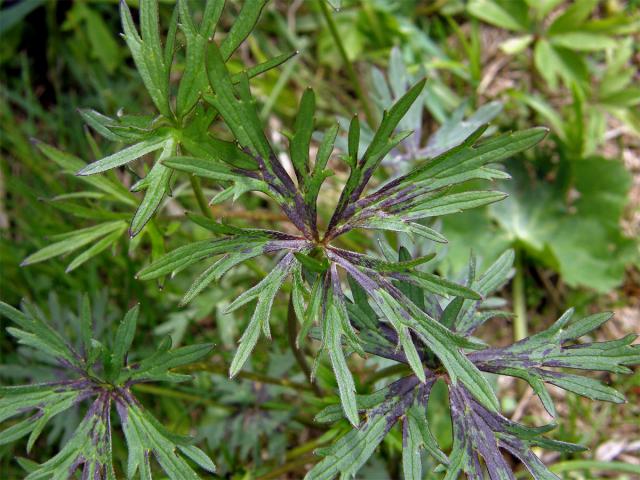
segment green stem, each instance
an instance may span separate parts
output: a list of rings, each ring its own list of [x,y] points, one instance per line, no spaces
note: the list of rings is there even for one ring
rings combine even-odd
[[[311,386],[284,378],[275,378],[255,372],[242,371],[235,375],[239,378],[257,382],[281,386],[290,388],[301,391],[310,391],[314,389]],[[183,368],[177,369],[178,372],[189,373],[200,371],[204,371],[216,374],[224,375],[228,375],[228,367],[224,365],[214,365],[203,362],[197,362],[195,363]]]
[[[133,390],[136,391],[154,395],[160,395],[165,397],[188,401],[188,402],[203,403],[209,406],[231,411],[235,410],[233,407],[219,403],[205,397],[176,390],[145,384],[138,384],[133,386]]]
[[[312,381],[312,373],[304,354],[296,345],[297,333],[297,321],[295,311],[293,304],[293,295],[290,295],[287,316],[287,329],[289,345],[297,362],[316,395],[322,398],[323,394],[317,384]]]
[[[310,452],[334,439],[338,435],[338,430],[329,430],[321,436],[313,440],[307,442],[288,452],[285,457],[286,463],[269,471],[263,475],[256,477],[256,480],[266,480],[278,478],[282,478],[282,474],[288,472],[306,464],[310,464],[317,463],[322,457],[307,453]]]
[[[522,260],[522,254],[520,251],[516,251],[515,268],[515,274],[512,286],[512,294],[514,314],[514,338],[516,342],[527,337],[527,318],[525,292],[523,267]]]
[[[379,380],[391,376],[398,374],[411,374],[411,369],[407,365],[403,364],[395,364],[377,371],[370,376],[367,380],[367,385],[371,385],[375,384]]]
[[[590,473],[594,473],[594,471],[617,472],[621,472],[635,474],[640,474],[640,466],[618,461],[606,461],[584,460],[569,460],[554,464],[549,467],[550,471],[557,474],[565,472],[573,472],[579,470],[586,470]],[[523,470],[516,473],[516,478],[529,478],[528,470]]]
[[[170,389],[147,384],[138,384],[133,386],[133,391],[156,395],[160,395],[168,398],[172,398],[198,404],[198,403],[228,411],[231,413],[236,413],[241,411],[243,407],[239,407],[220,403],[203,396],[177,390]],[[292,419],[310,428],[323,429],[322,425],[317,424],[310,418],[300,415],[293,415]],[[280,408],[275,408],[267,403],[263,403],[258,406],[263,410],[283,410]]]
[[[283,478],[284,474],[304,466],[309,463],[314,463],[318,462],[321,458],[311,453],[293,460],[286,463],[272,470],[266,474],[255,478],[258,480],[267,480],[278,479]]]
[[[375,126],[375,119],[367,98],[364,94],[352,63],[348,58],[343,42],[338,33],[337,29],[325,0],[318,0],[319,7],[328,26],[329,30],[338,49],[346,70],[347,74],[355,92],[361,104],[368,123],[373,129]]]
[[[206,198],[202,189],[199,177],[194,175],[190,175],[190,179],[191,185],[199,207],[204,216],[211,219],[213,218],[213,215],[209,208]]]
[[[558,473],[577,470],[590,470],[613,471],[636,474],[640,474],[640,466],[618,461],[604,461],[582,460],[571,460],[557,463],[551,466],[550,470],[555,473]]]

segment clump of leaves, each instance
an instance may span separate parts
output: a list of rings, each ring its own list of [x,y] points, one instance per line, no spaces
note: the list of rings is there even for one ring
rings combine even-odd
[[[126,164],[148,153],[160,151],[160,155],[147,175],[132,187],[132,191],[145,191],[145,195],[134,216],[129,231],[134,237],[151,218],[168,191],[171,172],[161,161],[175,155],[181,146],[193,145],[199,151],[217,147],[200,136],[214,119],[215,111],[203,112],[195,107],[206,88],[206,78],[202,65],[205,45],[214,34],[216,25],[222,13],[224,2],[207,1],[201,25],[195,26],[186,1],[177,3],[164,47],[161,43],[158,21],[158,2],[146,0],[140,4],[140,34],[136,28],[126,2],[121,2],[121,13],[125,39],[147,90],[160,116],[109,118],[90,110],[81,112],[88,124],[107,139],[134,144],[116,153],[98,160],[80,170],[77,175],[83,176],[97,174]],[[266,1],[245,2],[244,7],[220,46],[221,57],[226,61],[251,31]],[[185,70],[179,85],[174,109],[171,105],[169,82],[171,65],[175,50],[178,20],[186,41],[186,55]],[[254,76],[277,65],[291,55],[284,55],[244,73],[248,76]]]
[[[325,458],[310,471],[306,478],[310,480],[340,478],[356,474],[395,424],[402,422],[402,460],[405,479],[422,478],[421,450],[430,455],[446,469],[446,479],[454,480],[462,473],[471,478],[485,478],[483,463],[491,480],[515,478],[511,467],[500,452],[505,451],[518,458],[536,479],[556,479],[560,478],[548,470],[532,450],[536,447],[567,452],[581,451],[583,447],[550,439],[542,435],[555,427],[554,423],[540,427],[528,427],[509,420],[500,413],[488,409],[474,398],[465,385],[452,382],[449,373],[420,337],[412,337],[424,371],[420,377],[408,369],[406,375],[372,394],[357,397],[358,410],[366,414],[366,422],[320,452]],[[529,382],[551,416],[557,414],[544,384],[550,384],[592,399],[621,403],[625,399],[619,392],[593,378],[557,370],[568,369],[629,373],[629,366],[640,364],[640,346],[632,344],[637,335],[630,335],[615,341],[577,343],[578,339],[602,325],[612,316],[607,312],[573,320],[574,310],[569,310],[549,328],[507,347],[485,349],[465,354],[480,371],[521,378]],[[491,302],[456,297],[443,303],[428,291],[413,286],[404,280],[398,280],[398,287],[408,292],[412,302],[427,314],[455,332],[467,338],[487,320],[506,313],[490,308]],[[369,352],[408,366],[412,363],[405,352],[397,350],[398,336],[389,325],[390,320],[380,315],[377,323],[363,323],[363,311],[376,315],[359,294],[354,290],[354,301],[349,303],[350,320],[359,331],[365,349]],[[454,435],[453,449],[447,458],[430,432],[426,414],[431,390],[437,379],[443,379],[448,387]],[[507,251],[481,275],[477,276],[475,260],[470,261],[467,285],[487,298],[498,290],[510,277],[514,256],[512,251]],[[340,409],[333,404],[318,415],[317,420],[332,423],[341,417]],[[401,250],[400,259],[409,257],[407,250]]]
[[[120,5],[124,38],[157,113],[142,115],[120,112],[113,118],[87,108],[79,111],[88,126],[107,140],[128,146],[86,165],[78,158],[38,141],[33,142],[44,155],[68,173],[74,173],[94,190],[52,199],[51,205],[79,217],[103,221],[97,225],[56,236],[51,244],[27,257],[22,265],[32,264],[88,247],[68,265],[69,272],[109,248],[115,246],[126,230],[132,238],[144,231],[151,241],[154,257],[163,252],[162,238],[156,225],[144,229],[171,191],[172,170],[161,161],[180,153],[207,155],[224,150],[225,146],[206,133],[218,114],[214,108],[207,108],[200,101],[203,95],[211,94],[204,67],[205,47],[215,33],[225,2],[221,1],[207,1],[200,24],[195,24],[186,1],[177,2],[165,41],[162,45],[159,23],[158,5],[155,0],[140,1],[140,33],[136,28],[126,1]],[[250,33],[267,1],[246,1],[219,47],[221,56],[226,63]],[[114,176],[100,178],[93,175],[121,167],[154,152],[160,152],[148,172],[127,191]],[[277,66],[294,55],[288,52],[234,75],[233,81],[238,82],[242,72],[250,79]],[[171,97],[170,78],[175,55],[181,49],[180,38],[184,43],[184,71],[180,79],[175,98]],[[83,203],[99,197],[112,204],[108,210]],[[145,192],[139,203],[131,192]],[[128,228],[127,223],[132,208],[137,206]],[[96,153],[101,153],[91,138]]]
[[[422,376],[417,354],[410,340],[411,331],[421,336],[452,373],[453,381],[461,380],[489,408],[496,409],[496,400],[487,382],[459,351],[462,347],[477,348],[474,342],[456,335],[418,309],[390,281],[400,276],[439,295],[460,295],[472,299],[481,298],[477,292],[416,268],[432,256],[404,262],[392,262],[335,246],[339,238],[354,229],[384,230],[421,236],[437,242],[447,242],[438,232],[420,223],[424,219],[456,212],[494,202],[504,197],[503,193],[492,191],[451,192],[451,186],[473,179],[503,178],[503,173],[489,165],[534,145],[544,137],[546,129],[538,128],[498,136],[481,143],[477,142],[487,126],[479,128],[460,145],[418,165],[408,173],[381,186],[370,193],[364,192],[384,157],[412,132],[393,133],[422,90],[425,80],[417,83],[388,109],[364,153],[359,150],[360,123],[356,115],[351,122],[348,134],[348,150],[343,157],[350,171],[336,207],[324,230],[320,229],[316,206],[321,185],[332,173],[327,166],[338,130],[336,125],[323,136],[314,162],[310,161],[309,151],[314,125],[315,95],[308,89],[302,97],[289,147],[295,178],[291,178],[278,159],[262,128],[249,87],[247,73],[241,74],[238,84],[234,85],[219,47],[213,41],[208,46],[207,71],[214,95],[204,96],[222,117],[236,139],[237,145],[227,143],[224,150],[200,157],[170,157],[161,161],[165,166],[230,185],[218,196],[235,198],[249,190],[259,191],[272,198],[297,230],[298,234],[233,227],[195,216],[194,221],[222,237],[186,245],[169,253],[140,272],[139,279],[153,279],[178,272],[207,258],[223,255],[198,277],[183,299],[184,304],[234,266],[262,254],[280,252],[283,257],[262,281],[239,296],[229,307],[231,311],[255,299],[257,304],[230,368],[231,377],[239,372],[255,346],[261,333],[270,338],[270,309],[278,291],[289,276],[293,279],[292,302],[302,326],[298,339],[300,343],[319,315],[323,331],[322,342],[336,373],[345,412],[354,425],[358,425],[354,384],[341,346],[343,340],[356,352],[363,353],[357,334],[347,320],[344,296],[337,268],[350,274],[379,308],[392,318],[401,343],[418,375]],[[239,167],[236,159],[242,159],[246,167]]]
[[[631,177],[620,160],[597,157],[580,159],[574,166],[573,184],[570,188],[559,181],[547,182],[544,177],[551,171],[540,163],[545,160],[544,153],[540,152],[532,169],[513,161],[509,168],[512,179],[499,187],[510,194],[505,201],[491,205],[487,208],[449,217],[443,220],[443,232],[451,241],[452,248],[447,259],[457,271],[463,269],[470,247],[485,259],[496,259],[505,248],[514,247],[525,253],[524,257],[557,271],[568,286],[575,287],[585,286],[603,293],[610,291],[622,283],[626,267],[637,259],[637,240],[626,236],[619,228],[628,200]],[[580,242],[580,238],[589,238],[590,242]],[[570,167],[562,158],[561,165]]]
[[[562,2],[553,2],[542,4],[528,4],[524,2],[512,2],[500,0],[472,0],[466,8],[470,14],[486,22],[509,31],[514,35],[501,44],[501,48],[508,54],[516,54],[528,48],[532,49],[534,66],[552,90],[556,90],[560,81],[570,88],[574,84],[586,91],[589,87],[588,65],[590,58],[586,55],[618,48],[624,36],[638,32],[638,16],[632,7],[627,12],[622,5],[606,10],[604,15],[598,16],[598,0],[588,0],[567,5]],[[554,10],[558,13],[551,22],[547,21]],[[628,87],[630,83],[621,78],[622,88]],[[627,92],[629,99],[632,95],[633,88]]]
[[[50,420],[82,402],[91,402],[84,417],[65,445],[54,457],[39,465],[31,467],[28,479],[68,478],[81,469],[83,478],[116,479],[112,455],[112,409],[116,409],[129,451],[126,473],[129,479],[139,473],[140,478],[151,478],[151,455],[155,457],[161,467],[171,479],[199,478],[185,458],[191,460],[204,469],[211,472],[215,470],[214,464],[203,451],[193,445],[192,439],[169,431],[145,409],[132,392],[133,385],[148,382],[178,382],[190,379],[188,375],[176,374],[172,369],[191,363],[207,354],[213,346],[207,344],[193,345],[171,350],[171,341],[168,337],[158,345],[157,351],[145,358],[130,358],[129,353],[134,337],[139,307],[134,307],[125,315],[109,345],[94,338],[90,302],[85,295],[80,314],[80,348],[75,347],[52,326],[36,306],[24,302],[20,311],[0,301],[0,314],[13,322],[16,327],[8,327],[7,331],[26,347],[35,350],[47,362],[64,370],[63,378],[54,381],[0,388],[0,422],[5,422],[18,416],[28,414],[27,418],[13,423],[1,432],[0,444],[6,444],[28,435],[27,451],[31,450],[44,428]]]
[[[551,412],[552,406],[543,386],[545,382],[602,400],[621,401],[621,397],[609,388],[579,376],[549,370],[564,367],[625,372],[625,366],[638,362],[637,348],[628,346],[632,338],[583,346],[564,345],[603,323],[605,317],[593,317],[567,326],[568,314],[548,331],[502,349],[488,348],[470,335],[497,312],[481,310],[485,298],[507,280],[514,254],[507,253],[478,280],[472,261],[466,286],[421,269],[434,255],[412,258],[402,250],[399,259],[343,248],[347,234],[355,230],[375,230],[446,243],[442,234],[424,224],[426,220],[493,203],[506,197],[502,192],[464,189],[474,180],[495,180],[509,177],[494,165],[537,144],[547,132],[541,127],[484,139],[486,124],[467,131],[455,130],[456,141],[428,154],[414,143],[413,153],[421,157],[405,174],[378,184],[381,163],[413,132],[396,131],[423,91],[425,79],[393,93],[396,98],[367,142],[361,145],[362,130],[357,115],[350,121],[342,157],[348,172],[335,208],[326,219],[318,211],[319,190],[335,170],[330,164],[339,128],[334,124],[321,138],[313,160],[311,156],[316,97],[310,88],[303,93],[288,148],[293,174],[288,172],[264,130],[249,83],[251,77],[283,62],[287,55],[233,74],[226,61],[254,26],[265,2],[246,2],[232,29],[220,44],[212,38],[224,2],[207,1],[201,26],[194,26],[185,1],[178,2],[164,48],[161,44],[156,1],[141,0],[139,35],[126,4],[121,4],[125,40],[160,116],[108,118],[94,112],[83,112],[88,124],[109,139],[133,144],[78,171],[84,177],[124,165],[148,153],[161,151],[151,170],[133,189],[147,191],[128,230],[134,236],[147,224],[167,193],[173,171],[189,173],[194,193],[205,216],[191,215],[194,222],[210,230],[216,237],[184,245],[154,261],[137,274],[143,280],[162,278],[217,256],[194,282],[181,301],[187,303],[239,264],[265,254],[277,254],[276,264],[258,284],[240,294],[228,307],[229,312],[257,300],[230,367],[232,377],[240,372],[262,335],[271,337],[271,307],[288,279],[291,283],[290,315],[301,324],[294,350],[311,334],[319,339],[336,376],[341,406],[331,407],[320,417],[334,420],[344,415],[355,428],[323,452],[328,456],[309,473],[309,478],[330,478],[356,473],[393,425],[402,419],[404,426],[404,466],[406,478],[420,478],[419,448],[426,449],[449,470],[446,478],[455,479],[460,472],[479,479],[481,456],[492,478],[514,478],[499,449],[511,451],[539,478],[553,478],[529,448],[534,445],[570,450],[578,448],[541,437],[547,428],[530,429],[507,420],[499,412],[496,396],[482,371],[521,377],[527,379]],[[25,314],[3,305],[1,310],[22,328],[10,330],[21,342],[48,353],[78,376],[68,381],[6,389],[2,405],[9,417],[34,409],[43,412],[8,429],[7,441],[29,433],[36,437],[50,416],[88,397],[94,402],[77,433],[60,453],[30,474],[32,479],[83,467],[85,474],[112,477],[110,411],[115,403],[129,447],[128,474],[150,478],[149,456],[152,452],[171,478],[191,478],[196,475],[177,450],[206,469],[213,470],[211,460],[184,439],[168,433],[141,408],[129,389],[135,382],[185,379],[170,369],[193,362],[209,351],[209,346],[191,346],[171,351],[167,341],[150,357],[131,364],[126,355],[132,340],[137,310],[129,312],[110,349],[91,338],[90,317],[83,320],[81,353],[72,347],[31,309]],[[285,231],[240,227],[214,221],[196,176],[223,186],[212,202],[235,200],[252,190],[267,196],[279,207],[292,225]],[[377,355],[407,365],[407,376],[372,396],[359,398],[346,358],[352,353]],[[435,379],[443,378],[449,387],[455,433],[454,450],[447,459],[429,433],[424,412]],[[186,67],[174,102],[170,100],[168,82],[179,18],[186,43]],[[209,128],[218,116],[229,131],[213,133]],[[88,232],[80,246],[97,241],[96,232]],[[604,353],[594,364],[583,354]],[[361,422],[359,411],[366,410],[369,418]]]
[[[412,135],[390,152],[383,160],[383,164],[398,172],[406,172],[413,166],[413,162],[420,159],[433,158],[459,145],[475,131],[493,120],[503,110],[500,102],[494,101],[480,107],[470,116],[463,118],[468,102],[461,101],[456,103],[457,107],[451,114],[442,118],[442,125],[430,136],[425,144],[421,145],[425,106],[437,119],[436,109],[432,104],[435,100],[435,93],[426,87],[398,124],[398,131],[413,131]],[[382,112],[389,105],[403,96],[413,84],[419,80],[420,75],[410,73],[409,65],[405,61],[399,48],[393,48],[390,55],[386,75],[376,67],[371,68],[371,87],[370,96],[378,110]],[[359,147],[363,149],[370,143],[374,133],[367,124],[362,124]],[[348,125],[348,119],[340,118],[340,124],[346,129]],[[337,145],[346,151],[346,141],[340,141]],[[433,82],[432,76],[428,74],[429,84]]]

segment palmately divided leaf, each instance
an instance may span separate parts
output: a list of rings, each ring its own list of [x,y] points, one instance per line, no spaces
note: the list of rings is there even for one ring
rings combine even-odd
[[[24,266],[40,262],[75,251],[82,247],[98,240],[99,242],[92,246],[71,262],[67,268],[68,271],[72,271],[87,260],[113,244],[127,228],[126,222],[118,220],[100,224],[71,232],[63,239],[46,246],[30,255],[22,261],[21,265]]]
[[[311,469],[305,477],[305,480],[331,480],[339,476],[346,478],[354,476],[374,452],[389,431],[411,405],[415,399],[413,390],[418,383],[415,379],[407,378],[398,381],[388,388],[387,393],[380,404],[367,411],[367,421],[357,429],[352,430],[329,447],[323,450],[322,454],[325,458]],[[430,382],[421,387],[420,394],[428,396],[433,382],[433,378]]]
[[[156,353],[133,364],[128,363],[128,352],[133,341],[138,313],[137,306],[130,310],[117,330],[110,349],[94,338],[90,303],[86,295],[82,302],[80,318],[80,337],[83,351],[76,351],[49,323],[36,308],[24,303],[22,312],[0,301],[0,314],[12,320],[19,328],[9,327],[9,332],[42,357],[49,357],[46,365],[58,367],[53,382],[0,388],[0,423],[11,419],[13,424],[0,432],[0,444],[6,444],[28,435],[27,450],[31,449],[45,427],[52,419],[87,400],[91,401],[83,419],[58,453],[42,464],[29,469],[28,479],[66,478],[82,468],[82,477],[103,480],[115,480],[111,444],[112,426],[110,418],[112,406],[116,405],[129,449],[129,474],[139,469],[142,478],[151,479],[150,451],[171,480],[199,478],[187,462],[178,455],[176,448],[207,471],[213,471],[215,467],[205,453],[190,444],[191,439],[170,433],[144,409],[131,392],[131,387],[137,383],[155,381],[179,381],[190,377],[174,373],[171,370],[197,361],[211,351],[211,345],[192,345],[172,350],[170,341],[160,345]],[[31,416],[16,422],[12,418],[27,414]]]
[[[555,370],[559,368],[627,373],[630,371],[628,366],[640,363],[640,347],[632,344],[637,336],[631,335],[612,341],[568,344],[596,328],[611,318],[611,314],[603,313],[593,315],[571,322],[574,310],[569,310],[549,329],[524,339],[508,347],[488,349],[470,354],[471,359],[481,370],[519,377],[530,383],[545,405],[550,414],[555,414],[545,394],[541,392],[541,384],[548,383],[592,399],[620,403],[624,402],[624,396],[612,388],[595,379]]]
[[[540,446],[554,450],[574,452],[584,450],[579,446],[555,441],[539,436],[550,428],[531,429],[513,422],[496,412],[490,412],[472,398],[467,390],[462,385],[449,387],[451,411],[454,432],[454,441],[446,476],[446,480],[456,480],[462,472],[469,478],[484,478],[484,472],[479,459],[482,457],[484,465],[491,479],[515,479],[512,469],[503,456],[501,450],[509,452],[519,459],[536,479],[547,480],[560,480],[557,476],[550,471],[532,451],[531,447]]]
[[[293,267],[294,257],[292,253],[287,253],[274,269],[257,285],[240,296],[228,307],[228,311],[235,309],[259,295],[258,301],[251,319],[239,342],[239,346],[230,366],[230,377],[235,376],[242,368],[256,344],[261,330],[269,337],[269,317],[274,298],[281,286]]]
[[[183,146],[187,154],[198,155],[202,152],[218,151],[222,141],[214,139],[205,132],[217,115],[217,110],[198,104],[200,98],[211,94],[204,58],[224,6],[224,1],[212,0],[206,2],[200,25],[196,26],[190,14],[187,0],[176,3],[163,50],[157,0],[142,0],[139,4],[139,31],[134,22],[132,14],[126,2],[121,2],[120,11],[124,38],[130,51],[139,74],[160,116],[119,114],[114,118],[87,109],[79,111],[86,123],[98,133],[111,141],[129,143],[123,149],[87,165],[46,145],[38,144],[43,153],[67,170],[75,170],[80,177],[90,176],[125,165],[150,153],[163,150],[146,177],[134,185],[133,191],[145,190],[145,194],[134,215],[129,231],[131,237],[137,236],[153,216],[168,193],[171,170],[163,164],[164,160],[175,155]],[[217,72],[226,71],[225,63],[255,25],[266,2],[266,0],[245,2],[232,27],[220,45],[221,67]],[[234,85],[274,68],[290,58],[293,54],[284,54],[263,62],[234,75],[232,81],[217,84],[214,94],[233,94]],[[178,85],[174,113],[170,96],[170,76],[176,45],[176,32],[178,28],[178,16],[186,42],[185,69]],[[135,205],[135,198],[109,178],[82,179],[127,205]],[[118,237],[113,234],[98,241],[96,245],[82,254],[69,266],[68,271],[72,271],[89,259],[113,245]],[[259,179],[238,175],[234,183],[234,198],[250,190],[269,191]],[[257,118],[251,118],[254,128],[259,122]],[[249,158],[251,168],[255,168],[255,162]],[[243,98],[249,86],[243,86]],[[75,213],[83,211],[76,206]],[[85,216],[91,216],[90,211],[86,211]],[[58,203],[60,209],[66,205]]]

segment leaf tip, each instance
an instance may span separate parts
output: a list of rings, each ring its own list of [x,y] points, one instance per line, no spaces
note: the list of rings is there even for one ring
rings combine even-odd
[[[85,167],[79,170],[75,173],[75,176],[86,176],[90,174],[87,171],[87,167]]]
[[[355,416],[351,415],[348,416],[348,420],[351,425],[357,430],[359,430],[360,424],[360,419],[356,412]]]
[[[130,239],[132,239],[138,235],[140,233],[141,229],[141,228],[136,229],[132,226],[130,226],[127,231],[128,234]]]

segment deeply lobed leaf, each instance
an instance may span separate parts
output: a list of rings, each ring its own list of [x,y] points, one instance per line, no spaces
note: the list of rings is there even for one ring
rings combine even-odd
[[[0,301],[0,314],[15,322],[17,328],[9,327],[9,332],[40,355],[48,357],[51,364],[62,367],[69,378],[48,383],[0,388],[0,423],[25,414],[31,415],[1,431],[0,444],[11,443],[29,434],[26,450],[30,450],[51,419],[87,400],[92,402],[75,431],[56,455],[31,470],[27,479],[67,478],[81,468],[83,477],[102,480],[115,479],[111,447],[111,409],[115,403],[125,435],[130,456],[130,479],[140,464],[140,478],[151,478],[150,453],[154,455],[170,479],[199,478],[193,469],[175,451],[177,446],[186,457],[194,461],[202,468],[212,472],[216,468],[204,452],[189,444],[190,439],[179,437],[169,432],[143,408],[131,392],[131,386],[138,382],[184,380],[186,376],[173,373],[172,369],[192,363],[209,353],[212,345],[194,345],[171,350],[170,341],[160,345],[156,353],[135,363],[128,363],[128,353],[134,338],[138,313],[137,306],[128,312],[116,332],[111,350],[93,337],[90,303],[86,295],[82,301],[80,332],[82,351],[78,351],[51,326],[34,307],[24,304],[23,313]]]

